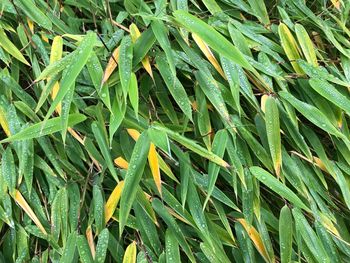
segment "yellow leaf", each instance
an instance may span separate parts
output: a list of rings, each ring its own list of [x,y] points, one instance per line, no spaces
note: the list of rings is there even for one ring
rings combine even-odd
[[[341,238],[341,237],[337,229],[334,225],[332,221],[327,216],[322,213],[320,215],[322,224],[327,230],[339,238]]]
[[[281,40],[281,44],[288,58],[292,65],[292,66],[296,73],[300,74],[304,74],[304,71],[301,69],[296,60],[300,59],[301,58],[300,53],[301,53],[296,41],[289,29],[285,24],[281,23],[280,24],[278,28],[278,32]]]
[[[44,42],[49,43],[49,40],[46,35],[42,34],[41,33],[41,37]]]
[[[2,128],[7,136],[8,138],[11,135],[8,122],[6,118],[6,114],[3,108],[0,105],[0,124]]]
[[[59,82],[57,81],[54,85],[52,89],[51,94],[52,99],[53,101],[56,97],[58,93],[59,89],[60,85],[59,87]],[[60,115],[61,113],[61,101],[56,107],[55,111]]]
[[[62,58],[63,48],[63,38],[60,36],[55,36],[52,43],[50,58],[50,64],[54,63]],[[84,140],[80,137],[78,133],[73,130],[72,128],[68,127],[68,131],[77,141],[83,145],[84,145]],[[53,101],[56,97],[60,87],[58,82],[56,82],[53,87],[51,94],[51,95]],[[60,116],[61,112],[61,103],[59,103],[56,108],[55,110]],[[96,166],[99,167],[97,161],[92,158],[93,161]]]
[[[158,158],[155,146],[153,143],[151,143],[149,152],[148,156],[148,160],[150,168],[158,190],[160,194],[162,193],[161,190],[161,182],[159,166]],[[137,130],[131,129],[127,129],[127,131],[132,138],[133,138],[136,142],[140,135],[140,134]]]
[[[127,248],[124,255],[123,259],[123,263],[136,263],[136,258],[137,250],[136,243],[134,240]]]
[[[135,24],[133,23],[132,23],[129,28],[130,30],[130,35],[133,43],[135,43],[138,38],[139,38],[141,34],[139,30]],[[143,66],[152,79],[153,79],[153,74],[151,66],[149,59],[150,58],[146,55],[143,59],[142,62]]]
[[[336,9],[340,10],[341,5],[341,1],[339,0],[331,0],[331,1],[333,5]]]
[[[61,36],[55,36],[53,40],[51,49],[50,58],[50,64],[51,64],[61,59],[62,58],[63,48],[63,40]]]
[[[143,191],[144,196],[145,196],[148,201],[152,201],[152,196],[147,193]]]
[[[189,221],[184,218],[176,213],[174,210],[168,207],[166,207],[166,208],[169,213],[170,214],[181,221],[189,225],[192,225]]]
[[[32,220],[39,229],[46,235],[47,233],[46,231],[37,217],[22,195],[18,190],[15,190],[15,200],[17,203],[25,212]]]
[[[261,97],[261,109],[265,114],[265,110],[266,100],[267,100],[269,96],[265,94]]]
[[[73,129],[69,127],[68,126],[68,131],[77,141],[83,145],[84,145],[84,139],[82,139],[78,133]]]
[[[241,218],[239,219],[237,219],[242,225],[248,234],[255,246],[258,251],[267,262],[271,262],[270,258],[268,254],[261,238],[260,235],[255,228],[248,223],[245,219]]]
[[[161,184],[161,179],[159,165],[158,158],[155,146],[153,143],[151,143],[148,156],[148,160],[151,171],[158,190],[160,194],[161,195],[162,195]]]
[[[329,172],[326,167],[322,161],[322,160],[317,157],[313,156],[313,160],[318,167],[325,172],[329,173]]]
[[[136,141],[137,141],[138,137],[139,139],[140,134],[137,130],[133,129],[127,129],[128,134]]]
[[[192,37],[196,43],[203,53],[214,67],[225,80],[226,78],[226,77],[219,63],[211,51],[208,45],[197,35],[193,33],[192,36]]]
[[[124,183],[124,181],[120,181],[114,189],[109,197],[105,206],[105,221],[106,223],[109,221],[113,214],[119,201],[123,189]]]
[[[169,167],[158,153],[156,153],[158,160],[158,165],[162,171],[172,179],[175,181],[177,181],[176,177],[174,175]],[[137,141],[138,137],[139,139],[140,134],[137,130],[133,129],[127,129],[128,134],[136,141]]]
[[[92,225],[89,225],[86,230],[85,235],[86,233],[86,237],[88,242],[92,257],[93,257],[94,260],[95,256],[95,246],[94,242],[93,237],[91,226]]]
[[[133,43],[135,43],[138,38],[139,38],[141,34],[139,30],[135,24],[133,23],[129,26],[130,34],[131,38]]]
[[[52,43],[50,58],[50,64],[51,64],[61,59],[62,58],[63,46],[63,40],[61,36],[55,36]],[[59,84],[57,81],[54,85],[52,90],[51,93],[52,100],[54,100],[56,97],[59,90]],[[58,114],[62,113],[61,112],[61,103],[59,103],[55,109]]]
[[[34,25],[32,21],[28,18],[27,19],[27,23],[30,30],[33,35],[34,33]]]
[[[146,55],[142,60],[141,63],[142,61],[143,66],[152,79],[153,79],[153,74],[151,66],[149,59],[150,58]]]
[[[112,55],[109,60],[107,65],[103,76],[102,83],[103,84],[107,81],[115,69],[116,69],[118,60],[119,58],[119,52],[120,48],[119,46],[113,51]]]
[[[117,165],[119,167],[123,169],[128,169],[128,163],[123,157],[119,157],[114,160],[115,165]]]

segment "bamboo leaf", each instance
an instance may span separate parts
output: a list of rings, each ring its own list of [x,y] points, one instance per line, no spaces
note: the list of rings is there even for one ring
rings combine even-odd
[[[63,77],[60,84],[60,88],[46,115],[45,119],[48,119],[53,112],[57,106],[62,100],[64,96],[68,93],[68,91],[74,87],[73,85],[78,75],[82,69],[85,65],[91,53],[96,40],[96,36],[94,32],[89,32],[79,45],[76,51],[76,56],[72,60],[66,70],[67,73]]]
[[[136,196],[137,188],[136,186],[138,185],[141,179],[146,162],[150,146],[150,143],[146,133],[142,133],[138,139],[136,143],[130,160],[129,167],[125,176],[124,185],[122,193],[120,202],[119,223],[119,232],[121,236],[125,225],[127,221],[131,208]]]
[[[107,81],[116,68],[119,60],[120,46],[118,46],[113,52],[109,60],[104,72],[102,80],[102,85]]]
[[[178,142],[187,148],[191,150],[201,156],[208,159],[213,162],[221,166],[225,167],[229,167],[229,164],[214,153],[210,152],[204,148],[199,145],[195,143],[195,141],[189,139],[175,132],[174,132],[167,128],[163,127],[159,125],[154,125],[153,127],[154,129],[162,131],[166,133],[169,137]]]
[[[27,65],[29,65],[28,61],[26,60],[22,54],[13,43],[9,40],[4,31],[1,27],[0,30],[0,46],[10,54],[18,60]]]
[[[164,51],[166,56],[167,63],[170,71],[170,74],[174,79],[176,75],[174,55],[172,53],[171,45],[167,35],[167,30],[164,24],[161,20],[154,20],[151,25],[152,30],[155,36],[161,47]]]
[[[219,63],[216,59],[215,57],[208,46],[207,45],[198,35],[194,34],[192,34],[192,37],[203,53],[214,67],[223,78],[227,78],[226,77]]]
[[[134,241],[128,246],[125,252],[123,259],[123,263],[136,263],[136,252],[137,254],[136,242]]]
[[[18,1],[20,0],[14,0],[15,4],[32,20],[34,21],[38,24],[46,29],[51,30],[52,28],[52,23],[50,19],[38,8],[33,0],[24,0]]]
[[[105,160],[109,170],[116,181],[119,182],[119,181],[118,177],[114,168],[113,162],[108,148],[106,140],[103,134],[103,130],[100,124],[100,123],[95,122],[91,124],[92,131],[96,139],[103,156]]]
[[[237,48],[230,43],[230,42],[214,29],[204,22],[198,18],[192,15],[185,11],[179,10],[174,12],[175,19],[189,31],[196,34],[212,48],[217,52],[228,58],[239,65],[249,70],[253,71],[253,68],[248,62]]]
[[[16,191],[15,189],[14,198],[16,202],[25,212],[32,220],[40,230],[43,234],[47,235],[47,233],[45,229],[32,209],[28,204],[22,195],[17,189]]]
[[[105,262],[107,251],[109,239],[109,232],[107,228],[104,228],[100,233],[98,236],[98,243],[97,243],[95,259],[95,263],[101,263]]]
[[[272,190],[297,206],[307,211],[311,210],[299,199],[299,198],[294,192],[280,182],[269,173],[267,172],[263,169],[262,168],[253,166],[249,169],[252,174],[262,183],[264,184]]]
[[[296,61],[297,60],[301,58],[299,48],[296,41],[293,36],[292,34],[286,25],[282,23],[279,24],[278,30],[279,36],[281,40],[281,44],[284,50],[296,73],[300,74],[304,74],[303,70],[300,68]]]
[[[155,146],[152,142],[150,145],[150,147],[148,156],[148,160],[149,164],[152,174],[160,195],[162,194],[161,187],[161,181],[160,170],[159,165],[158,158]]]
[[[314,66],[317,67],[318,65],[317,59],[313,44],[305,28],[300,24],[296,24],[295,26],[295,30],[297,37],[298,41],[300,45],[304,55],[307,61]]]
[[[176,238],[169,228],[167,229],[165,233],[165,238],[166,252],[166,256],[167,262],[181,262],[180,255],[179,246],[177,242]]]
[[[105,205],[105,223],[107,223],[110,219],[114,213],[115,210],[120,198],[124,185],[124,181],[120,181],[116,186],[109,197]]]
[[[161,53],[160,55],[158,55],[156,59],[158,67],[158,68],[163,79],[171,94],[180,108],[191,121],[192,119],[192,111],[190,102],[187,94],[184,88],[181,83],[177,78],[170,70],[170,66],[167,62],[165,58]]]
[[[278,93],[283,99],[287,101],[303,115],[310,121],[320,128],[331,134],[344,139],[344,135],[340,133],[320,110],[313,106],[297,99],[292,95],[287,92],[283,91],[282,91]]]
[[[242,225],[248,234],[250,238],[259,252],[265,260],[266,262],[270,262],[271,261],[260,235],[254,227],[250,225],[249,224],[245,219],[241,218],[237,220],[242,224]]]
[[[61,123],[61,118],[59,117],[55,117],[45,122],[41,122],[34,124],[11,136],[1,141],[0,142],[1,143],[11,142],[21,140],[26,140],[36,138],[50,134],[60,131],[61,131],[62,128]],[[75,114],[70,114],[68,118],[68,125],[71,127],[86,120],[86,116],[83,115],[78,113],[73,113]]]
[[[326,81],[321,79],[312,78],[309,81],[310,86],[317,92],[326,99],[330,101],[334,104],[338,106],[341,110],[344,110],[349,116],[350,114],[350,100],[340,92],[333,86]]]
[[[278,178],[280,176],[280,172],[282,160],[281,141],[280,131],[279,114],[277,104],[274,98],[269,97],[266,102],[265,110],[266,124],[266,130],[270,151],[275,171]]]
[[[290,210],[287,206],[284,206],[281,210],[279,220],[279,229],[280,245],[281,263],[286,263],[291,261],[292,254],[293,234],[292,216]]]
[[[90,251],[88,243],[85,237],[81,235],[77,237],[77,247],[79,252],[80,260],[84,263],[92,263],[94,262]]]
[[[130,82],[131,76],[132,65],[133,51],[133,46],[130,37],[126,37],[122,39],[120,46],[119,56],[118,60],[119,66],[119,76],[125,100],[126,99],[129,89]]]

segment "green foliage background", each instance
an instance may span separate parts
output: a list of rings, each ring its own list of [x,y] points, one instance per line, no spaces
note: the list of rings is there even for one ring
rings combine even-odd
[[[48,0],[0,0],[0,157],[0,262],[314,262],[350,262],[349,210],[350,206],[350,135],[348,123],[350,112],[350,35],[348,18],[350,7],[349,0],[288,0],[274,1],[252,0],[124,0]]]

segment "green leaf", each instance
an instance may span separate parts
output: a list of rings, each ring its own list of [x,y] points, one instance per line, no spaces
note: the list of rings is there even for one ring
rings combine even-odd
[[[333,125],[321,111],[315,107],[299,100],[289,93],[285,91],[280,91],[278,94],[286,101],[292,105],[295,108],[311,122],[315,124],[316,126],[333,135],[340,138],[344,138],[344,136],[340,131],[336,129]]]
[[[74,84],[76,79],[80,72],[87,62],[96,41],[96,34],[90,31],[84,38],[76,50],[75,56],[72,59],[66,70],[67,73],[62,77],[60,84],[60,88],[46,115],[45,119],[48,119],[49,117],[54,111],[57,106],[62,100],[67,93],[68,93],[70,89],[74,88]]]
[[[161,217],[165,222],[176,238],[178,242],[186,254],[189,258],[191,262],[195,262],[195,259],[189,246],[185,239],[185,238],[181,229],[178,225],[175,220],[168,212],[162,203],[159,199],[155,198],[152,202],[152,205],[157,214],[159,214]]]
[[[302,213],[298,208],[294,208],[292,211],[296,226],[296,231],[301,235],[304,240],[306,245],[310,250],[313,255],[317,261],[318,262],[331,262],[320,239],[312,229],[308,222]]]
[[[71,104],[73,100],[74,92],[75,88],[75,84],[72,84],[74,85],[70,88],[69,89],[67,93],[64,97],[62,101],[61,114],[62,129],[61,133],[63,142],[65,144],[66,139],[66,135],[68,127],[68,119],[70,111]]]
[[[196,78],[202,90],[208,99],[219,113],[222,119],[229,121],[230,118],[229,115],[225,102],[218,84],[214,79],[209,77],[209,76],[204,74],[200,71],[195,73]]]
[[[48,30],[52,30],[52,23],[50,19],[38,8],[33,0],[15,0],[14,2],[16,6],[17,6],[32,20],[41,26]]]
[[[26,140],[36,138],[57,132],[62,130],[61,119],[61,117],[56,117],[44,122],[43,121],[32,125],[13,135],[1,141],[0,142],[1,143],[11,142],[21,140]],[[68,126],[71,127],[86,120],[86,116],[82,114],[76,113],[72,114],[70,114],[68,118]]]
[[[330,101],[334,104],[338,106],[341,110],[344,110],[349,116],[350,114],[350,100],[340,92],[332,85],[330,84],[325,80],[315,78],[311,78],[309,81],[310,86],[318,93],[326,99]]]
[[[105,222],[104,209],[104,201],[100,187],[98,185],[94,185],[93,188],[93,205],[94,217],[96,228],[96,233],[99,234],[102,230],[104,227]]]
[[[221,166],[225,167],[229,167],[229,164],[226,162],[221,158],[212,152],[209,151],[204,148],[196,143],[196,142],[181,135],[165,127],[161,127],[163,126],[156,124],[152,126],[152,128],[165,132],[169,137],[181,144],[185,147],[196,153],[201,156]]]
[[[4,182],[6,183],[7,189],[8,187],[10,193],[13,194],[15,190],[17,183],[16,169],[13,155],[10,147],[8,147],[2,156],[1,161],[1,174],[4,178]]]
[[[150,27],[145,31],[144,31],[136,41],[134,45],[133,52],[134,50],[133,60],[133,64],[134,66],[141,62],[153,45],[156,39],[154,35],[151,27]]]
[[[92,257],[88,243],[85,237],[86,236],[81,235],[77,237],[77,245],[76,243],[79,252],[80,260],[84,263],[93,263],[94,261]]]
[[[165,242],[166,258],[167,262],[169,262],[180,263],[181,261],[179,247],[177,240],[175,236],[172,231],[168,228],[165,233]]]
[[[63,251],[63,254],[61,258],[60,262],[65,263],[75,262],[74,261],[74,256],[76,248],[76,242],[77,234],[74,232],[68,236],[67,242]]]
[[[108,168],[114,179],[118,182],[120,182],[119,181],[110,153],[109,148],[107,144],[106,139],[103,133],[103,128],[99,122],[92,122],[91,127],[92,131],[95,137],[99,147],[101,151]]]
[[[228,58],[239,65],[251,71],[254,71],[253,67],[247,61],[239,50],[234,46],[224,37],[219,33],[212,27],[207,24],[200,19],[192,15],[185,11],[181,10],[176,10],[174,14],[176,20],[189,31],[196,34],[213,49],[220,54]]]
[[[280,245],[281,263],[287,263],[291,262],[292,255],[293,233],[293,227],[292,216],[289,208],[285,205],[281,210],[279,220],[279,235],[280,241],[279,243]]]
[[[130,102],[134,110],[136,118],[138,118],[139,100],[139,96],[137,78],[135,74],[136,73],[131,73],[131,77],[128,91],[130,92],[128,93]]]
[[[123,92],[124,98],[126,100],[129,89],[131,76],[133,52],[133,47],[132,42],[130,37],[124,37],[121,42],[120,47],[118,63],[119,61],[119,72],[120,80]]]
[[[249,169],[252,174],[262,183],[268,187],[273,191],[280,195],[284,198],[291,202],[298,207],[299,207],[307,211],[311,211],[310,210],[299,198],[295,193],[286,186],[284,185],[269,173],[267,172],[263,169],[259,167],[255,166],[254,166]]]
[[[0,46],[11,55],[23,63],[27,65],[29,65],[28,61],[26,60],[22,54],[13,43],[9,40],[4,31],[1,27],[0,30]]]
[[[101,86],[103,75],[103,70],[100,62],[98,57],[95,52],[91,52],[91,53],[87,62],[86,65],[87,68],[94,86],[101,100],[104,102],[108,109],[111,109],[110,100],[110,96],[107,84],[102,85],[102,88]]]
[[[24,140],[22,141],[21,142],[21,146],[19,162],[19,167],[18,174],[21,182],[22,175],[23,177],[24,175],[25,182],[29,193],[31,193],[33,180],[34,160],[34,145],[33,140]]]
[[[300,24],[296,24],[295,26],[295,30],[297,37],[299,43],[306,59],[309,63],[316,67],[318,66],[317,59],[314,46],[305,28]]]
[[[210,241],[210,234],[206,219],[204,214],[202,210],[201,209],[201,202],[195,186],[191,179],[190,181],[189,179],[189,187],[187,203],[189,208],[189,210],[196,225],[200,232],[204,235],[205,239]]]
[[[109,239],[109,232],[107,228],[105,228],[99,233],[98,238],[98,242],[96,247],[95,262],[96,263],[103,263],[105,262],[108,245]]]
[[[136,196],[137,190],[137,186],[139,183],[143,174],[144,168],[147,161],[149,148],[150,148],[150,142],[146,132],[143,132],[138,139],[134,147],[127,172],[125,176],[124,187],[122,193],[120,202],[119,223],[119,234],[121,235],[128,218],[130,211]]]
[[[163,54],[158,54],[156,60],[159,71],[168,89],[178,105],[185,114],[191,121],[192,119],[192,111],[190,101],[186,92],[183,86],[176,76],[176,75],[171,73],[169,66],[170,66],[167,62]]]
[[[214,138],[213,143],[212,151],[218,156],[222,158],[224,155],[228,139],[228,135],[226,131],[227,130],[221,130],[216,133],[216,134]],[[205,209],[207,202],[208,202],[213,191],[219,174],[220,168],[220,166],[214,163],[210,163],[208,167],[209,182],[208,183],[208,190],[206,198],[203,205],[203,210]]]
[[[266,126],[266,130],[269,147],[276,174],[279,178],[280,172],[282,161],[281,143],[280,126],[279,117],[279,113],[276,101],[273,97],[269,96],[266,102],[265,110]]]
[[[263,0],[248,0],[249,3],[256,16],[259,20],[261,22],[266,26],[270,24],[270,21],[268,13],[265,5],[265,1]]]
[[[161,20],[155,20],[151,23],[151,27],[154,34],[159,44],[164,51],[166,55],[166,58],[170,73],[172,75],[171,77],[175,78],[176,74],[175,66],[175,62],[171,47],[171,45],[169,39],[167,35],[167,30],[164,24]]]

